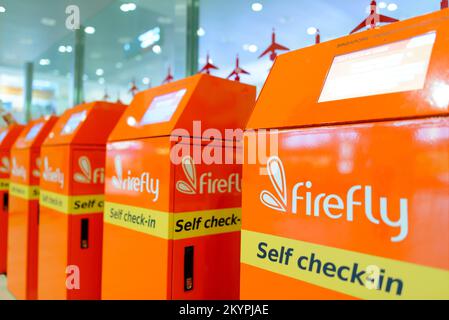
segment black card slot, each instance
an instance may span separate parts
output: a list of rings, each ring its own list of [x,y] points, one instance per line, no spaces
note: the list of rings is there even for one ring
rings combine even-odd
[[[192,246],[188,246],[190,247],[185,247],[184,254],[184,291],[189,291],[193,290],[193,279],[194,257],[194,247]]]
[[[3,193],[3,211],[7,212],[8,211],[9,203],[9,194],[10,193],[7,192]]]
[[[89,245],[88,241],[89,231],[89,220],[86,218],[81,220],[81,249],[87,249]]]

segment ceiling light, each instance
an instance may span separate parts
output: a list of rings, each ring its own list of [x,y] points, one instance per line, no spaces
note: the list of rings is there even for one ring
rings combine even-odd
[[[95,29],[94,27],[90,26],[89,26],[84,29],[85,33],[90,34],[94,34],[96,30]]]
[[[6,12],[6,8],[2,6],[0,6],[0,13],[5,13]]]
[[[257,2],[256,2],[252,4],[251,7],[253,11],[258,12],[262,11],[263,9],[263,5],[261,3]]]
[[[46,26],[51,27],[56,25],[56,20],[51,18],[50,18],[45,17],[41,19],[41,24],[45,25]]]
[[[152,51],[156,54],[160,54],[162,50],[160,46],[159,45],[155,45],[154,47],[153,45]]]
[[[58,51],[61,53],[69,53],[73,51],[73,50],[72,46],[66,46],[62,45],[58,47]]]
[[[256,45],[253,44],[248,46],[248,51],[252,53],[253,53],[257,52],[258,48]]]
[[[99,76],[103,76],[104,74],[104,70],[100,68],[96,70],[96,75]]]
[[[51,61],[48,59],[40,59],[39,64],[42,66],[46,66],[50,65]]]
[[[398,5],[395,3],[390,3],[387,7],[388,10],[391,11],[396,11],[398,9]]]
[[[102,85],[103,84],[105,83],[105,79],[103,78],[99,78],[98,81],[98,83]]]
[[[154,44],[160,40],[160,31],[161,31],[159,27],[154,27],[156,28],[151,29],[137,37],[140,42],[140,46],[144,49],[149,47]]]
[[[307,29],[307,33],[310,35],[315,35],[317,32],[317,28],[315,27],[310,27]]]
[[[206,33],[205,30],[201,27],[197,30],[197,34],[199,37],[203,37]]]
[[[385,2],[380,2],[378,5],[379,8],[382,9],[386,8],[387,7],[387,3]]]
[[[124,45],[124,49],[125,51],[129,51],[131,46],[130,45],[129,43],[128,43]]]
[[[120,10],[124,12],[128,12],[136,10],[136,4],[132,3],[124,3],[120,6]]]
[[[150,83],[150,79],[148,77],[144,77],[142,80],[142,83],[145,85],[149,85]]]

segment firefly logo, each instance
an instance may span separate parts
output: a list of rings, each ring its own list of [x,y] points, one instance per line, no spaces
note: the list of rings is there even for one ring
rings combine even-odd
[[[12,160],[12,165],[11,174],[16,177],[23,178],[21,179],[26,180],[26,168],[25,170],[24,166],[19,166],[15,157],[13,157]]]
[[[271,209],[282,212],[287,212],[289,206],[291,209],[291,213],[295,215],[299,213],[301,207],[303,212],[307,216],[319,217],[322,212],[329,218],[335,220],[343,218],[350,222],[354,222],[354,208],[358,206],[364,208],[365,215],[369,222],[378,225],[382,222],[390,227],[399,228],[399,234],[391,238],[391,242],[399,242],[405,239],[408,234],[408,200],[402,197],[399,202],[399,217],[396,221],[392,221],[388,213],[388,201],[387,197],[379,197],[380,211],[380,217],[376,217],[373,212],[372,197],[372,186],[353,185],[348,189],[344,198],[336,194],[332,194],[320,193],[316,195],[312,192],[314,184],[310,181],[296,183],[291,192],[291,203],[288,202],[288,195],[285,171],[282,161],[278,157],[274,156],[267,161],[267,170],[271,181],[275,191],[276,195],[269,191],[263,190],[260,194],[260,201],[266,206]],[[363,200],[359,201],[354,200],[358,192]]]
[[[9,158],[7,157],[2,157],[0,165],[0,173],[9,173],[10,171],[10,165]]]
[[[285,171],[282,163],[279,158],[275,157],[270,157],[267,162],[267,170],[271,181],[273,185],[278,197],[274,196],[271,192],[264,190],[261,192],[260,197],[261,202],[266,206],[272,209],[283,212],[287,212],[287,197],[286,182]]]
[[[103,184],[105,179],[104,168],[97,168],[92,171],[91,163],[88,157],[83,156],[79,158],[78,163],[81,172],[74,173],[73,180],[79,183],[88,184],[95,183],[93,184],[99,184],[97,183]]]
[[[202,173],[198,182],[197,179],[196,166],[191,156],[187,156],[182,159],[182,167],[187,180],[187,181],[180,180],[176,184],[176,188],[179,192],[190,195],[202,194],[207,193],[211,194],[220,193],[220,194],[233,192],[234,190],[240,193],[241,189],[240,175],[237,173],[233,173],[228,176],[228,179],[213,178],[212,172]]]
[[[61,170],[60,168],[52,169],[54,168],[50,167],[48,157],[44,157],[44,168],[42,176],[45,181],[59,184],[61,189],[64,187],[64,174]]]
[[[159,187],[160,183],[159,179],[155,179],[150,177],[150,173],[146,172],[143,172],[140,177],[133,177],[131,172],[129,169],[125,178],[123,175],[123,170],[121,158],[119,155],[114,158],[116,175],[112,177],[112,183],[115,188],[121,190],[125,190],[143,193],[146,192],[154,196],[153,203],[157,201],[159,197]]]

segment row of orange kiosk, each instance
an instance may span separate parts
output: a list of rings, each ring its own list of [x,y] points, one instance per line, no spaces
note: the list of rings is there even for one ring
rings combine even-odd
[[[30,122],[26,127],[15,125],[0,131],[0,273],[7,273],[7,287],[17,299],[449,299],[449,59],[449,10],[435,13],[316,45],[278,57],[256,104],[255,87],[206,75],[197,75],[138,93],[129,107],[105,102],[85,103],[66,111],[60,118],[50,116]]]

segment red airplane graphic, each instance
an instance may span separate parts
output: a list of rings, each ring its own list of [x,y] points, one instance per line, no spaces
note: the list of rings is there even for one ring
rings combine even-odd
[[[351,34],[356,32],[368,26],[371,30],[372,29],[376,27],[378,23],[391,23],[399,21],[400,20],[383,15],[379,14],[377,8],[377,2],[374,0],[372,1],[371,2],[371,7],[369,16],[363,21],[353,30],[352,29]]]
[[[206,63],[203,67],[199,72],[199,73],[203,73],[210,74],[210,70],[212,69],[217,70],[220,69],[214,65],[210,62],[210,59],[209,52],[206,57]]]
[[[109,96],[106,87],[105,89],[103,99],[104,101],[108,101],[109,100]]]
[[[441,9],[445,9],[449,7],[449,0],[442,0],[441,3]]]
[[[321,43],[321,40],[320,31],[318,28],[317,31],[315,35],[315,44],[317,44]]]
[[[277,56],[277,52],[275,51],[286,51],[290,50],[290,49],[277,43],[276,42],[276,37],[275,30],[273,27],[272,36],[272,41],[271,45],[257,58],[261,58],[269,53],[271,53],[270,56],[270,60],[273,61],[274,61]]]
[[[137,93],[139,90],[137,86],[136,87],[136,83],[134,79],[132,82],[132,85],[129,91],[132,95],[134,97]]]
[[[229,79],[234,76],[234,80],[238,82],[240,81],[240,74],[245,74],[249,75],[250,73],[245,70],[241,68],[240,69],[239,62],[239,57],[237,54],[236,61],[236,66],[232,73],[226,78]]]
[[[162,84],[164,84],[172,82],[174,79],[174,78],[171,72],[171,67],[168,68],[168,73],[166,77],[163,81]]]

